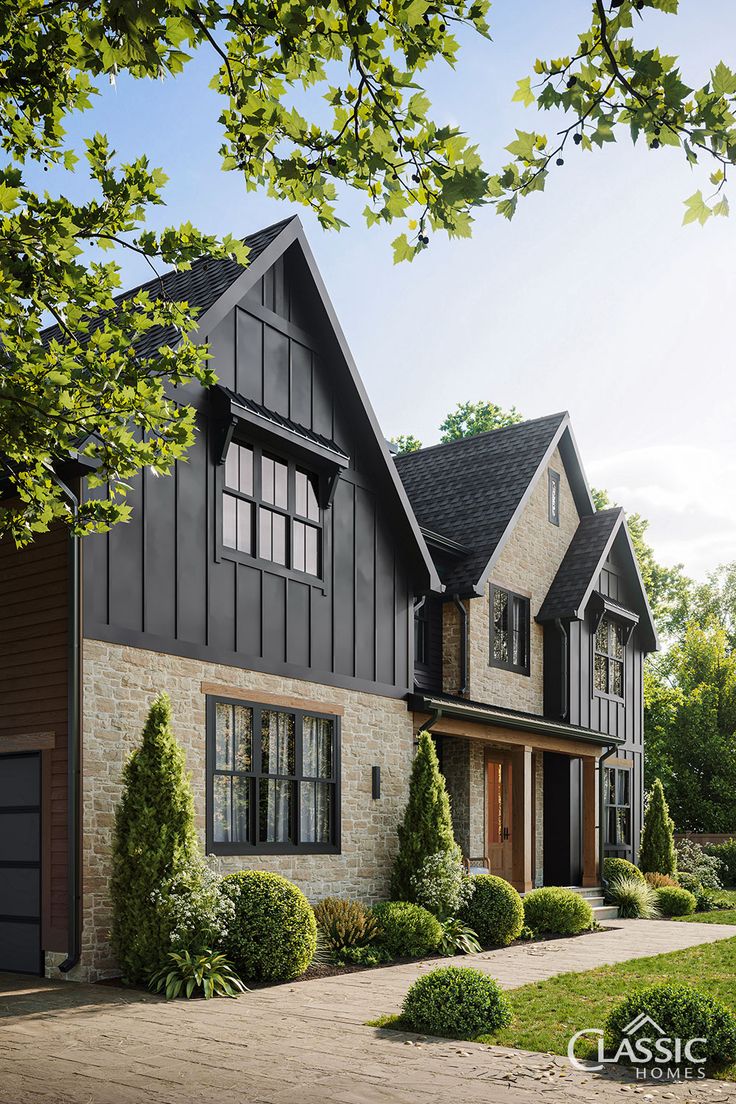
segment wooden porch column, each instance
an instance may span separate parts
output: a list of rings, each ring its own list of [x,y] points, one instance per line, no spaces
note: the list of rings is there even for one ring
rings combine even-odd
[[[533,761],[532,746],[519,745],[511,749],[512,772],[512,883],[518,892],[524,892],[533,888],[532,867],[534,828],[532,815],[533,774],[532,767]]]
[[[583,887],[597,886],[600,882],[597,867],[596,806],[596,760],[591,756],[583,756],[582,761],[583,803],[582,816],[582,857],[583,861],[582,880]]]

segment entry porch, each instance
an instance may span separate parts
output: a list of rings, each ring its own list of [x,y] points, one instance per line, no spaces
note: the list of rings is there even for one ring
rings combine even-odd
[[[600,830],[599,759],[616,744],[610,737],[555,721],[502,710],[459,699],[421,699],[421,711],[415,708],[415,729],[425,728],[432,732],[449,795],[456,841],[472,867],[485,860],[491,872],[506,878],[521,893],[542,885],[600,886]]]

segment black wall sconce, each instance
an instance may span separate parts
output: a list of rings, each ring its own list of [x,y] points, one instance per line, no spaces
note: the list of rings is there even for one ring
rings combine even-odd
[[[375,800],[380,799],[381,795],[381,769],[379,765],[374,765],[372,768],[372,798]]]

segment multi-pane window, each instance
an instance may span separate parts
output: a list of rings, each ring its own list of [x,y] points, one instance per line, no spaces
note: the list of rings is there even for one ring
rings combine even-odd
[[[620,623],[604,615],[598,625],[595,636],[594,677],[594,687],[597,692],[623,699],[625,638],[624,628]]]
[[[494,585],[491,589],[491,604],[490,659],[492,665],[506,668],[525,674],[529,674],[530,638],[530,608],[529,599]]]
[[[335,851],[339,845],[338,818],[339,733],[336,717],[249,703],[210,699],[208,717],[208,848],[217,853],[258,853],[272,851]]]
[[[222,504],[222,542],[225,547],[316,577],[321,575],[322,530],[317,476],[291,462],[280,459],[257,447],[233,442],[229,447],[226,460]]]
[[[627,768],[617,768],[605,767],[604,791],[606,810],[606,843],[612,846],[627,847],[631,845],[631,771]]]
[[[556,472],[550,469],[548,472],[548,518],[551,523],[556,525],[560,525],[560,475]]]

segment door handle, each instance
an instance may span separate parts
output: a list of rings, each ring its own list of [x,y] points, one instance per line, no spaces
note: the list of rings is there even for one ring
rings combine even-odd
[[[508,841],[509,837],[509,831],[508,827],[504,827],[503,832],[503,839]]]

